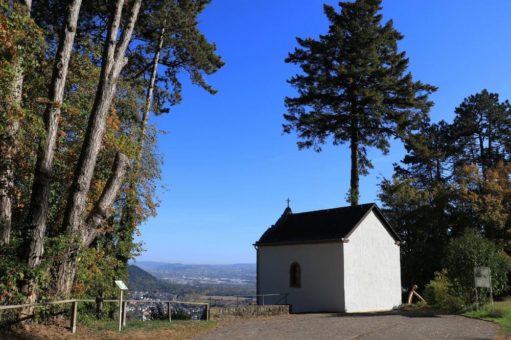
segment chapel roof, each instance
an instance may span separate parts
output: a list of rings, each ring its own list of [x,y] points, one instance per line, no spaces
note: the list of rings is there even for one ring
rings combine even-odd
[[[323,242],[341,241],[349,236],[369,213],[373,211],[393,238],[399,242],[399,237],[382,214],[375,203],[358,205],[298,213],[292,213],[291,209],[288,207],[274,225],[267,229],[255,245],[268,245]]]

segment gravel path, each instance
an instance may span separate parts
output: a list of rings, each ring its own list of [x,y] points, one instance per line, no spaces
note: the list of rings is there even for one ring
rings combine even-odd
[[[400,314],[359,314],[355,315],[313,314],[289,315],[270,318],[246,320],[227,324],[197,338],[201,340],[222,339],[290,339],[294,340],[307,339],[423,339],[494,339],[497,331],[497,326],[489,322],[452,315],[435,315],[402,313]]]

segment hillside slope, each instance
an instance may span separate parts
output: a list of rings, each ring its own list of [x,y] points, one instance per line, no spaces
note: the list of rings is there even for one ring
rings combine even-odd
[[[170,285],[169,284],[158,279],[152,275],[137,266],[133,265],[128,265],[128,284],[129,290],[134,291],[155,291],[168,290]]]

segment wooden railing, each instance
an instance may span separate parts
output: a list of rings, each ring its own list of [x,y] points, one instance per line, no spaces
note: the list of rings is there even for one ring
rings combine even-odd
[[[0,311],[6,310],[26,308],[32,307],[36,308],[41,307],[45,307],[50,305],[65,304],[72,304],[71,312],[70,325],[70,329],[72,333],[76,333],[77,308],[79,300],[74,299],[70,300],[66,300],[52,301],[40,303],[31,304],[11,305],[0,305]]]
[[[72,333],[76,333],[77,325],[78,303],[83,302],[97,302],[96,300],[90,299],[72,299],[68,300],[51,301],[32,304],[8,305],[0,305],[0,311],[33,307],[36,308],[45,307],[50,305],[67,304],[72,304],[71,308],[70,329]],[[163,303],[167,304],[170,323],[172,320],[172,310],[171,305],[174,304],[197,305],[202,305],[206,307],[206,320],[210,320],[210,307],[209,303],[182,301],[158,300],[123,300],[121,308],[121,322],[123,326],[126,326],[126,310],[127,304],[148,303]],[[105,303],[120,303],[120,300],[101,300]]]

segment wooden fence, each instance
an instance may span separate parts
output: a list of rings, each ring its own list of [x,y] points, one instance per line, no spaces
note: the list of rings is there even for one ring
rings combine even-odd
[[[0,305],[0,311],[32,307],[36,308],[50,306],[48,305],[71,304],[70,329],[72,333],[76,333],[77,325],[78,303],[83,302],[96,302],[96,300],[90,299],[72,299],[70,300],[62,300],[31,304],[11,305]],[[148,303],[163,303],[167,305],[170,323],[172,321],[171,314],[172,310],[171,305],[174,304],[197,305],[202,305],[206,307],[206,320],[210,320],[210,307],[209,303],[182,301],[156,300],[123,300],[121,308],[121,318],[120,322],[124,327],[126,324],[126,316],[127,304]],[[120,300],[101,300],[105,303],[120,303]]]

